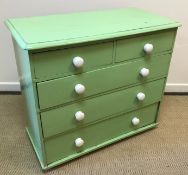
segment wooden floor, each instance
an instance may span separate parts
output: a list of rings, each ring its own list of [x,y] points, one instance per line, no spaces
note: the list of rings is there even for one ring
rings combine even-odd
[[[104,175],[108,174],[123,175],[140,174],[147,175],[188,175],[188,96],[175,96],[165,95],[160,114],[158,128],[149,131],[119,142],[95,152],[87,155],[53,169],[44,174],[60,175],[68,174],[73,175],[87,175],[91,174],[95,175],[100,174]],[[37,159],[26,135],[24,127],[25,123],[25,112],[23,106],[23,97],[20,95],[0,95],[0,174],[5,175],[12,175],[16,174],[21,175],[34,175],[43,174]]]

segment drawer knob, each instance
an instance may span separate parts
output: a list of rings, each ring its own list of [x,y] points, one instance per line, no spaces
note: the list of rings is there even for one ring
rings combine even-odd
[[[85,91],[85,86],[81,84],[77,84],[75,87],[75,92],[78,94],[83,94]]]
[[[84,63],[84,59],[78,56],[76,57],[74,57],[73,60],[73,64],[76,68],[80,68],[83,67]]]
[[[137,95],[137,98],[139,101],[143,101],[145,98],[145,94],[141,92],[140,91]]]
[[[77,138],[75,141],[75,145],[76,147],[80,147],[84,145],[84,140],[81,138]]]
[[[140,119],[136,117],[135,116],[132,120],[132,124],[135,126],[136,126],[140,123]]]
[[[144,51],[148,54],[149,54],[153,51],[153,47],[154,48],[152,44],[148,43],[144,45]]]
[[[143,77],[147,77],[148,76],[150,72],[149,69],[146,68],[142,68],[140,71],[140,75]]]
[[[85,118],[85,114],[81,111],[77,111],[75,114],[75,117],[77,121],[81,121]]]

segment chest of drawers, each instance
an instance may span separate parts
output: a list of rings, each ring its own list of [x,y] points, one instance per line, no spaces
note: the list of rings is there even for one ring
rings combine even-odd
[[[165,17],[163,17],[137,9],[132,8],[124,9],[104,11],[88,12],[15,19],[6,20],[6,24],[11,31],[15,50],[16,59],[22,92],[25,98],[25,102],[27,110],[27,118],[26,129],[32,144],[43,169],[48,169],[55,166],[120,140],[157,126],[158,114],[168,72],[169,66],[177,29],[180,24]]]

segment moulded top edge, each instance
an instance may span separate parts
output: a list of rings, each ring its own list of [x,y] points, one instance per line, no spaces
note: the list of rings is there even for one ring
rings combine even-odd
[[[90,12],[84,12],[55,15],[25,18],[9,19],[5,22],[12,34],[12,35],[20,46],[21,48],[29,50],[38,49],[49,47],[61,46],[65,45],[74,44],[93,41],[109,39],[117,37],[126,36],[140,33],[149,32],[171,28],[176,28],[182,25],[180,23],[158,15],[138,9],[129,8],[127,9],[120,9],[100,11]]]

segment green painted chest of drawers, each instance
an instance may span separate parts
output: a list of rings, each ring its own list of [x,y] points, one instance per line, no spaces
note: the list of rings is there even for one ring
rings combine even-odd
[[[68,14],[6,20],[6,24],[11,31],[15,50],[16,59],[22,92],[25,98],[25,102],[27,110],[27,132],[43,169],[48,169],[55,166],[130,136],[154,127],[157,125],[157,117],[165,85],[177,29],[180,24],[165,17],[163,17],[137,9],[129,8],[124,9],[105,11],[87,12]]]

